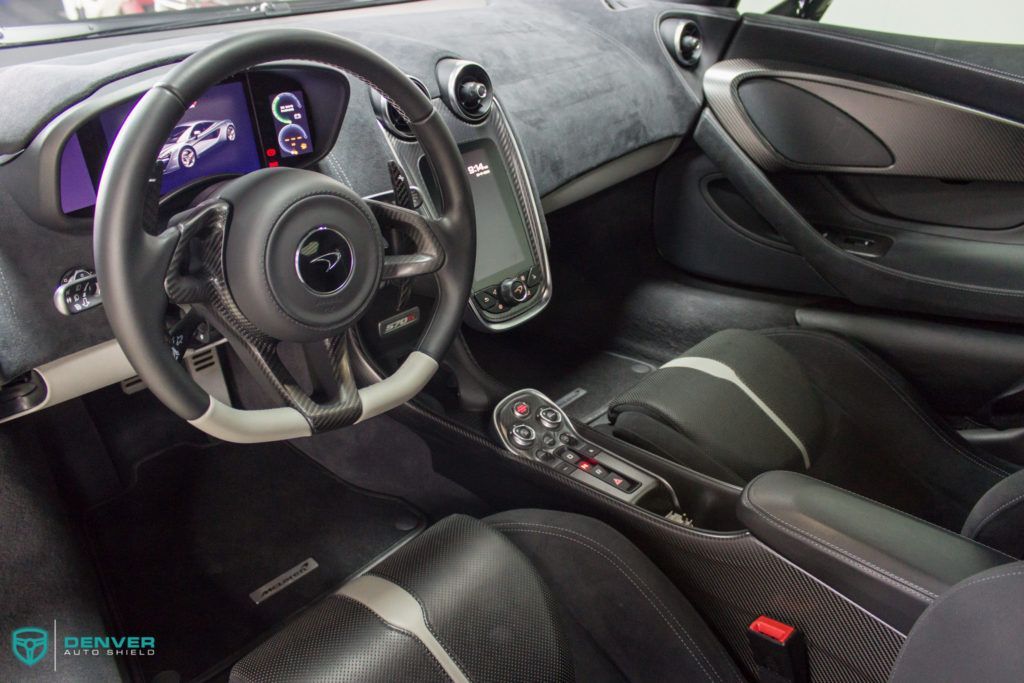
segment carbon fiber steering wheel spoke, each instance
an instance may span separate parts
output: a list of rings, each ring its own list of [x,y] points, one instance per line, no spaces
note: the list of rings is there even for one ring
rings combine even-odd
[[[394,230],[414,245],[416,250],[414,254],[385,256],[382,271],[382,280],[392,280],[412,277],[436,272],[444,265],[445,259],[444,251],[438,239],[434,222],[420,215],[416,211],[369,199],[367,203],[383,230]]]

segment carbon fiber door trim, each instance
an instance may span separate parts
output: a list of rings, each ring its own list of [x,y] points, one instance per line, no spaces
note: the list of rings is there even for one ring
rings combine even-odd
[[[729,134],[759,167],[767,171],[777,171],[782,169],[929,177],[957,180],[1024,181],[1024,124],[920,93],[879,83],[856,80],[795,64],[737,59],[720,62],[709,69],[704,76],[704,91],[711,109]],[[742,105],[737,91],[743,82],[755,78],[773,79],[804,90],[847,114],[875,135],[891,152],[895,160],[891,165],[880,167],[803,164],[784,158],[763,136]]]

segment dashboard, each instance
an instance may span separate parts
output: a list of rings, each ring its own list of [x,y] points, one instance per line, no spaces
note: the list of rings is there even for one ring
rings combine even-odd
[[[544,204],[558,205],[638,172],[634,165],[605,172],[632,154],[685,135],[700,107],[700,98],[667,53],[655,29],[662,17],[676,10],[663,3],[592,0],[422,0],[416,3],[107,38],[0,50],[0,87],[21,93],[18,99],[0,100],[0,201],[4,222],[0,237],[0,269],[6,287],[0,295],[0,381],[110,341],[112,334],[101,310],[66,317],[54,308],[53,291],[67,274],[92,267],[92,216],[96,190],[111,141],[136,100],[179,60],[230,31],[297,25],[335,32],[381,53],[419,81],[444,117],[464,156],[477,206],[478,260],[466,322],[495,332],[521,323],[541,310],[551,295],[552,273],[548,272]],[[423,196],[425,214],[438,211],[420,146],[403,134],[366,83],[316,64],[279,63],[255,68],[213,88],[195,102],[161,151],[161,213],[166,217],[184,208],[214,184],[257,168],[292,165],[333,175],[364,197],[385,197],[392,191],[388,162],[396,161]],[[479,120],[453,109],[452,74],[467,64],[482,67],[493,85],[492,112]],[[503,302],[502,287],[526,299],[511,306]],[[28,78],[47,83],[46,88],[23,88]]]

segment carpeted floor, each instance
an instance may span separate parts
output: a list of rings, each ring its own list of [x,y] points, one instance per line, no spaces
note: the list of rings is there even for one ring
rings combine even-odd
[[[184,680],[207,677],[221,671],[235,658],[292,615],[331,590],[388,549],[419,531],[425,522],[420,512],[401,500],[367,492],[347,484],[288,444],[235,445],[223,444],[208,447],[178,446],[141,462],[135,483],[123,494],[94,508],[86,517],[87,530],[120,633],[155,636],[157,643],[154,656],[129,658],[136,677],[149,680],[162,671],[175,671]],[[257,605],[249,594],[312,557],[318,566]]]

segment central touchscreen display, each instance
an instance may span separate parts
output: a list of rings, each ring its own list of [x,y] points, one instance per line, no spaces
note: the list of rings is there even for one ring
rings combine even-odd
[[[183,186],[191,181],[223,173],[240,174],[260,169],[260,159],[245,90],[241,82],[230,82],[213,87],[192,104],[166,139],[158,157],[164,165],[162,193],[166,193]],[[104,112],[100,117],[100,122],[107,140],[112,143],[135,103],[130,102]]]
[[[462,148],[462,153],[474,200],[477,229],[477,251],[474,281],[474,290],[498,284],[502,279],[518,274],[534,265],[524,223],[518,209],[508,177],[496,148],[488,139]]]
[[[503,279],[520,275],[535,265],[524,222],[502,159],[494,143],[487,138],[460,146],[474,201],[477,232],[476,260],[473,291],[499,286]],[[439,191],[429,163],[422,157],[419,165],[430,195],[437,207],[440,201]]]

